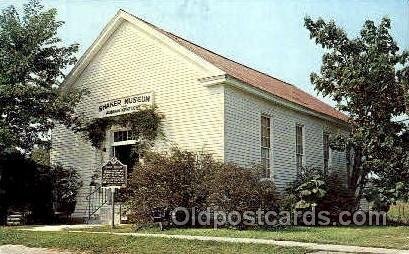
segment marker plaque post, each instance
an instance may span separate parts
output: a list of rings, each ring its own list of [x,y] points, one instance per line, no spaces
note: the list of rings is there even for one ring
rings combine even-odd
[[[107,188],[111,189],[112,216],[112,220],[111,225],[113,229],[115,225],[115,196],[115,189],[125,188],[127,185],[127,165],[122,164],[116,157],[114,157],[102,167],[102,177],[101,184],[102,188]]]

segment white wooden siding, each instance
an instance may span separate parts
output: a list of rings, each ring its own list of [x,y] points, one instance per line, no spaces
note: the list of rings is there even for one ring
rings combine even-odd
[[[296,172],[295,147],[295,127],[297,123],[304,124],[304,158],[306,166],[323,166],[323,151],[322,136],[324,130],[338,130],[330,123],[315,117],[306,115],[272,103],[226,85],[203,86],[198,80],[208,77],[221,75],[220,71],[205,69],[191,59],[181,54],[134,24],[124,21],[111,36],[73,84],[77,87],[86,87],[90,93],[78,104],[77,111],[90,119],[98,116],[97,105],[104,101],[147,92],[153,92],[155,104],[165,116],[164,130],[165,138],[156,144],[156,149],[165,149],[174,146],[193,151],[204,151],[213,154],[216,159],[248,166],[260,162],[260,116],[264,114],[271,117],[271,175],[280,189],[295,178]],[[109,136],[105,142],[106,152],[98,151],[82,138],[61,126],[57,126],[52,132],[52,141],[51,162],[77,168],[84,182],[76,209],[76,216],[85,216],[87,205],[85,198],[89,191],[89,184],[94,170],[100,169],[103,163],[108,160]],[[332,166],[345,172],[345,153],[332,151]]]
[[[304,128],[304,154],[305,166],[323,167],[323,130],[332,130],[334,133],[338,131],[337,127],[316,117],[308,116],[258,98],[232,87],[228,86],[225,89],[225,161],[236,163],[243,166],[250,166],[251,164],[260,162],[260,118],[263,113],[271,117],[271,135],[272,139],[271,144],[271,175],[274,179],[278,187],[282,189],[295,178],[296,174],[295,141],[295,130],[296,124],[303,124]],[[341,171],[346,171],[345,160],[345,152],[332,151],[332,166]]]
[[[99,152],[83,139],[80,134],[75,134],[58,124],[52,133],[52,147],[50,155],[51,163],[58,163],[66,167],[72,167],[78,170],[79,173],[83,182],[83,186],[79,190],[76,207],[76,210],[73,216],[84,217],[88,206],[88,202],[85,198],[89,192],[89,184],[94,171],[102,165],[102,153],[100,150]]]
[[[151,91],[154,93],[154,100],[159,109],[165,116],[164,130],[165,134],[165,139],[158,142],[157,147],[162,149],[174,146],[193,151],[206,151],[213,154],[216,158],[223,160],[224,153],[223,132],[223,86],[205,87],[197,80],[220,73],[210,73],[193,64],[190,60],[182,56],[129,22],[124,22],[105,44],[76,81],[73,86],[88,88],[89,94],[78,105],[77,110],[87,118],[97,117],[97,105],[103,101]],[[55,163],[57,162],[78,168],[84,182],[81,194],[88,192],[90,177],[95,168],[100,168],[108,158],[108,151],[101,156],[93,149],[89,143],[59,125],[53,132],[51,160]],[[85,203],[80,201],[77,210],[85,209]]]

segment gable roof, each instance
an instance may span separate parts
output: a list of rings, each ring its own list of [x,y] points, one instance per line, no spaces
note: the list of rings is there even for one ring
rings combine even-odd
[[[65,88],[69,87],[86,67],[98,51],[124,20],[126,20],[140,27],[151,28],[158,33],[154,35],[165,38],[175,46],[180,46],[181,49],[174,48],[184,54],[189,51],[188,57],[205,68],[216,69],[220,72],[224,72],[229,77],[235,79],[255,88],[311,111],[331,118],[344,123],[348,122],[348,116],[339,111],[315,97],[292,85],[283,81],[222,56],[216,53],[162,29],[121,9],[120,9],[113,19],[106,25],[97,38],[81,57],[77,63],[64,80]]]
[[[179,43],[183,45],[206,60],[227,73],[228,75],[250,85],[265,91],[281,98],[305,107],[317,112],[322,113],[343,121],[348,121],[348,116],[339,111],[315,97],[292,85],[273,77],[241,64],[217,54],[170,33],[166,34]]]
[[[217,67],[223,71],[228,75],[247,84],[262,90],[271,94],[309,109],[329,116],[345,122],[348,122],[348,116],[339,111],[315,97],[292,85],[274,77],[234,61],[209,50],[156,26],[125,11],[128,14],[145,23],[173,40]]]

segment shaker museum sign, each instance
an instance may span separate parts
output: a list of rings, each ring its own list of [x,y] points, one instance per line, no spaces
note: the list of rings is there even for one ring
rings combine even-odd
[[[149,92],[151,93],[147,93],[130,96],[125,97],[106,101],[98,105],[98,112],[100,117],[103,117],[119,115],[134,112],[138,110],[140,106],[145,105],[153,105],[153,93]]]

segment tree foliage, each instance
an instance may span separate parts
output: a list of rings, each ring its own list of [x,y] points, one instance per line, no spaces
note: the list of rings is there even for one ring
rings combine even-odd
[[[309,30],[311,39],[324,48],[325,52],[322,59],[322,65],[320,73],[311,73],[311,81],[318,92],[335,100],[338,108],[348,114],[351,131],[348,136],[337,137],[338,143],[342,143],[344,148],[352,148],[355,154],[354,167],[350,183],[351,188],[357,188],[364,185],[369,175],[375,176],[371,180],[375,186],[382,186],[388,189],[395,189],[397,184],[403,183],[408,191],[409,175],[408,163],[409,153],[409,132],[408,122],[395,120],[407,117],[408,110],[409,52],[401,51],[390,33],[391,23],[390,19],[385,18],[377,25],[371,20],[366,21],[358,37],[352,39],[348,37],[344,30],[338,27],[333,21],[329,22],[319,19],[315,21],[307,17],[305,21],[305,27]]]
[[[66,69],[76,61],[74,54],[78,49],[78,44],[64,46],[62,40],[58,37],[57,32],[64,22],[56,20],[57,13],[55,9],[46,10],[37,0],[32,0],[25,6],[20,14],[13,5],[3,10],[0,17],[0,149],[11,148],[20,148],[29,153],[35,145],[45,146],[49,144],[49,130],[53,128],[56,122],[71,126],[76,120],[74,107],[79,100],[82,92],[74,89],[62,94],[59,89]]]

